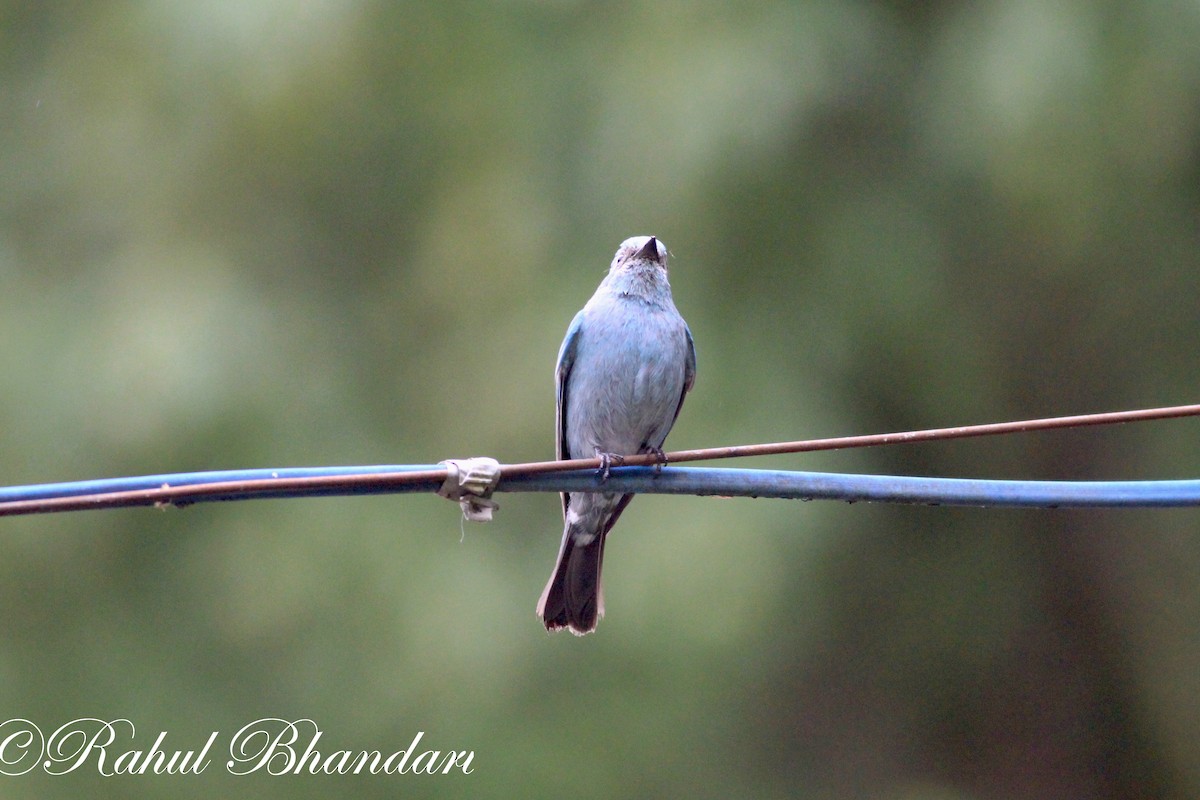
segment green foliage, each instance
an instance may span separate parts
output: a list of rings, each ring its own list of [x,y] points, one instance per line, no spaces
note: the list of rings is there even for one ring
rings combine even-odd
[[[172,3],[10,4],[0,12],[0,467],[4,484],[232,467],[428,462],[483,453],[513,463],[552,456],[553,362],[562,335],[625,236],[655,233],[671,247],[674,294],[697,339],[699,381],[668,444],[701,447],[1185,403],[1199,394],[1200,6],[1176,2],[828,3]],[[144,746],[162,729],[186,748],[261,717],[315,718],[330,748],[397,749],[423,729],[431,745],[476,751],[472,776],[236,780],[223,774],[221,754],[202,778],[4,777],[6,795],[211,796],[214,789],[251,787],[258,796],[476,796],[899,797],[1185,797],[1199,793],[1195,514],[1191,511],[1078,513],[889,508],[694,498],[639,498],[621,520],[606,561],[607,618],[590,638],[546,637],[532,614],[561,534],[556,497],[510,495],[492,525],[465,529],[445,501],[414,497],[278,501],[5,520],[0,529],[0,719],[30,717],[45,729],[84,716],[133,718]],[[1196,476],[1192,422],[762,461],[787,467],[989,477],[1156,478]]]

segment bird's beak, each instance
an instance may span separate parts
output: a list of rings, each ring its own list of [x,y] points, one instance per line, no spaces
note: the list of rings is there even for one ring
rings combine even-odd
[[[652,236],[640,250],[636,254],[638,258],[643,258],[657,263],[661,261],[657,247],[657,238]]]

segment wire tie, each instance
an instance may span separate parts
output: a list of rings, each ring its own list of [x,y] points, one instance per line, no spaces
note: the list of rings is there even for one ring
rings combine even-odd
[[[499,506],[490,498],[500,479],[501,465],[497,460],[487,457],[475,457],[466,459],[449,459],[438,463],[446,467],[447,476],[437,494],[460,504],[464,519],[474,522],[487,522],[492,520],[494,510]]]

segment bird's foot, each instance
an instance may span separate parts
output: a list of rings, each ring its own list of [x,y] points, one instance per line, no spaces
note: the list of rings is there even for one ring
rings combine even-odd
[[[669,463],[669,459],[661,447],[653,446],[647,446],[648,453],[654,456],[655,460],[654,466],[656,474],[660,474],[663,467]]]
[[[624,456],[614,453],[608,453],[596,448],[595,455],[600,461],[600,466],[597,473],[602,483],[607,481],[612,466],[621,466],[624,462]]]

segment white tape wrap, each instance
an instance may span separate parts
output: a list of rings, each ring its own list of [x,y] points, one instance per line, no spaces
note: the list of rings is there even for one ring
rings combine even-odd
[[[476,457],[465,459],[450,459],[438,463],[446,467],[448,474],[438,494],[460,504],[465,520],[476,522],[489,522],[492,518],[493,512],[498,506],[490,497],[500,478],[500,463],[494,459],[486,457]]]

